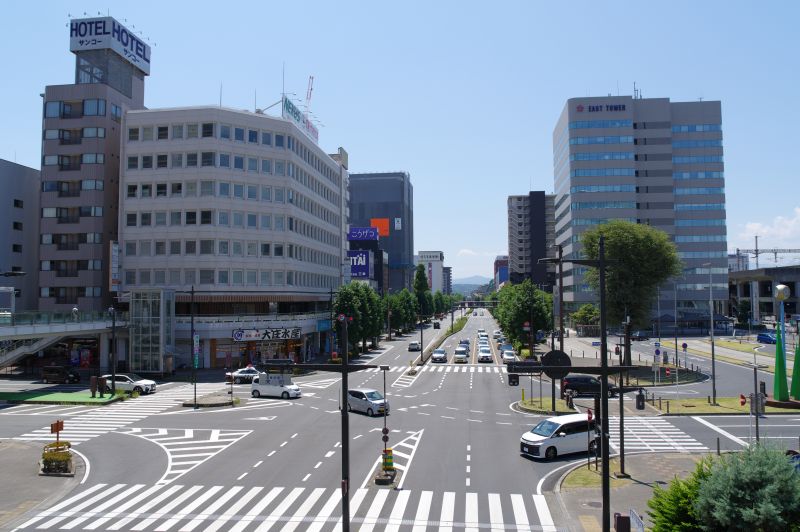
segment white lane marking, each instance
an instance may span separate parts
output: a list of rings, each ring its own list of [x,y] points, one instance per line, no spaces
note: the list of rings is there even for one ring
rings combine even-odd
[[[120,501],[129,497],[144,486],[143,484],[138,484],[131,487],[107,501],[97,506],[92,508],[92,514],[89,514],[83,517],[79,517],[60,527],[63,529],[71,529],[89,519],[91,515],[97,512],[102,512],[108,508],[115,505]]]
[[[215,532],[221,528],[223,524],[230,520],[235,515],[237,515],[240,510],[249,503],[250,499],[256,496],[263,488],[261,487],[254,487],[237,500],[237,502],[230,507],[213,521],[210,526],[204,529],[204,532]]]
[[[237,476],[237,481],[243,479],[246,475],[247,477],[247,472],[244,473],[238,477]]]
[[[121,529],[131,521],[137,517],[143,515],[152,508],[156,507],[163,500],[167,499],[174,493],[179,492],[184,486],[180,485],[176,485],[171,487],[167,490],[159,494],[153,499],[149,501],[141,507],[136,508],[136,512],[108,527],[109,530],[117,530]],[[121,507],[116,511],[120,512],[124,509]],[[138,503],[137,498],[132,499]]]
[[[527,528],[529,524],[523,496],[519,494],[512,494],[511,497],[512,505],[514,516],[518,529],[523,528]]]
[[[298,433],[296,433],[292,435],[291,438],[292,439],[296,438],[298,435]]]
[[[411,532],[426,532],[428,521],[428,516],[430,509],[433,493],[430,491],[422,491],[417,511],[414,520],[414,526]]]
[[[465,532],[469,531],[472,532],[478,532],[478,526],[480,525],[478,515],[478,497],[477,493],[471,492],[467,492],[465,495],[466,504],[465,513]]]
[[[352,438],[355,440],[361,438],[363,435],[360,434],[354,437]]]
[[[341,499],[341,489],[335,489],[331,495],[308,528],[306,532],[318,532],[327,522],[328,518]]]
[[[700,417],[696,416],[692,416],[692,419],[700,423],[705,425],[715,431],[730,439],[732,441],[744,447],[748,446],[748,443],[741,439],[728,432],[705,420]]]
[[[179,532],[190,532],[213,515],[243,488],[242,486],[234,486],[234,487],[226,491],[222,496],[218,498],[209,506],[205,508],[191,521],[181,528]]]
[[[334,451],[330,451],[325,454],[325,458],[328,458],[334,455],[335,453]]]
[[[274,450],[270,452],[270,454],[269,452],[267,456],[270,457],[276,453],[276,451]]]
[[[272,526],[276,522],[284,515],[286,511],[302,493],[306,488],[298,488],[293,489],[274,509],[272,513],[268,516],[256,530],[265,532],[269,530]]]
[[[268,493],[255,505],[232,527],[230,532],[240,532],[246,528],[283,490],[283,487],[275,487]]]
[[[410,496],[411,492],[407,491],[400,491],[398,495],[387,525],[384,532],[399,532],[399,528],[402,523],[404,512]]]
[[[260,460],[261,461],[256,462],[253,466],[255,468],[259,466],[264,462]]]
[[[82,453],[71,447],[71,451],[76,454],[82,458],[85,464],[85,472],[80,484],[84,484],[88,478],[91,470],[91,465],[89,459]]]
[[[319,468],[322,463],[321,461],[317,463],[314,467],[315,469]]]
[[[505,530],[505,527],[503,522],[502,507],[500,495],[495,493],[488,494],[490,518],[490,525],[492,528],[492,532],[501,532]]]
[[[304,482],[312,475],[309,473],[305,475],[302,480]]]
[[[305,517],[319,498],[321,497],[325,490],[325,488],[315,488],[311,494],[303,503],[289,520],[285,526],[281,530],[281,532],[292,532],[303,521]]]
[[[387,497],[388,498],[389,490],[383,489],[377,491],[372,503],[369,508],[359,531],[362,532],[370,532],[373,530]]]
[[[537,513],[539,517],[539,521],[543,531],[554,532],[556,529],[552,518],[544,495],[538,494],[532,495]]]
[[[454,516],[455,496],[455,492],[445,492],[443,496],[440,519],[439,522],[439,532],[451,532],[452,530]]]

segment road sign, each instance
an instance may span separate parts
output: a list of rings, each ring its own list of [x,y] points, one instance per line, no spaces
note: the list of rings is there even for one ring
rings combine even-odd
[[[683,344],[682,342],[682,348],[684,352],[687,350],[688,344],[684,342]]]
[[[553,380],[564,378],[569,372],[569,370],[565,369],[548,368],[548,366],[571,366],[571,360],[567,354],[559,350],[551,350],[542,357],[542,364],[544,367],[544,373]]]
[[[666,370],[666,377],[670,377],[671,372],[669,367],[667,367]]]
[[[587,409],[587,421],[591,423],[593,416],[592,409]]]
[[[654,346],[656,347],[660,347],[660,342],[654,342]]]
[[[745,405],[747,400],[745,395],[744,394],[740,394],[739,398],[740,406],[744,406]]]
[[[523,325],[523,331],[530,331],[530,322],[526,321]]]
[[[661,351],[660,353],[660,349],[655,349],[655,354],[656,356],[660,355]]]
[[[337,321],[343,322],[345,319],[345,315],[343,314],[339,314],[337,318],[339,320]]]
[[[592,344],[590,344],[594,347],[597,347],[601,345],[601,342],[599,341],[592,341]]]
[[[196,370],[199,366],[199,360],[200,348],[199,343],[200,337],[198,333],[193,336],[193,366]]]

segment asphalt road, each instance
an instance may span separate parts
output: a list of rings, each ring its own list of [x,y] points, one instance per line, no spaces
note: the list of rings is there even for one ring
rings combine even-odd
[[[321,372],[294,380],[304,392],[300,400],[250,399],[248,384],[232,386],[241,403],[237,407],[193,410],[178,405],[194,393],[190,384],[160,382],[158,393],[102,408],[22,405],[0,408],[0,437],[51,442],[48,427],[55,417],[63,418],[74,449],[87,459],[90,468],[84,481],[49,511],[29,514],[17,524],[21,529],[52,528],[107,530],[339,530],[342,469],[340,375]],[[512,409],[523,387],[509,387],[503,363],[474,363],[478,327],[491,333],[497,326],[487,312],[470,318],[464,330],[444,343],[450,357],[459,337],[470,337],[472,350],[470,364],[427,364],[415,375],[407,375],[408,365],[419,353],[407,351],[408,341],[420,339],[418,333],[381,344],[381,350],[358,360],[359,364],[388,364],[385,380],[392,413],[386,418],[350,413],[350,506],[353,530],[512,530],[569,528],[573,523],[552,523],[553,488],[565,466],[586,456],[575,455],[545,462],[519,456],[519,436],[542,418]],[[714,452],[719,437],[721,449],[740,449],[750,438],[748,416],[625,418],[627,452]],[[377,488],[372,481],[383,446],[380,435],[385,420],[399,473],[396,489]],[[762,418],[761,438],[794,447],[800,430],[800,415]],[[350,387],[368,387],[384,392],[384,371],[369,369],[349,374]],[[229,388],[221,382],[199,384],[199,396]],[[718,378],[743,380],[735,367],[718,367]],[[611,416],[612,446],[618,448],[618,420]],[[443,330],[428,329],[423,332],[426,346]],[[704,393],[703,383],[695,386],[697,393]],[[651,346],[637,344],[637,349],[647,351]]]

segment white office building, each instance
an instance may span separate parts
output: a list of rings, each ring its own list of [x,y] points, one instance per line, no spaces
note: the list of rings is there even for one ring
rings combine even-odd
[[[428,280],[429,289],[434,293],[437,291],[445,292],[443,265],[444,255],[442,251],[419,251],[417,257],[417,264],[423,264],[425,268],[425,272]]]

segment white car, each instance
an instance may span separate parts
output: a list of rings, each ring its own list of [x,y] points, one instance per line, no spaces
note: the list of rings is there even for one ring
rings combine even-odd
[[[468,363],[468,359],[469,357],[468,353],[467,348],[463,347],[458,347],[455,351],[453,358],[453,363]]]
[[[408,345],[408,351],[421,351],[421,345],[419,341],[410,341]]]
[[[493,338],[496,339],[500,338],[502,334],[500,330],[495,330],[493,333]]]
[[[154,393],[156,390],[156,385],[155,381],[149,379],[145,379],[135,374],[129,373],[117,373],[115,381],[115,389],[131,393],[146,394]],[[112,374],[102,376],[106,381],[106,391],[110,392],[112,388]]]
[[[581,413],[548,418],[540,422],[529,431],[523,434],[520,441],[520,453],[537,458],[553,459],[561,455],[579,452],[586,452],[595,453],[597,442],[594,437],[594,420],[589,422],[585,413]]]
[[[447,353],[445,349],[441,348],[436,348],[433,352],[431,356],[431,362],[447,362]]]
[[[302,397],[300,387],[292,382],[291,375],[285,374],[273,374],[261,373],[252,380],[251,389],[251,393],[252,397],[257,398],[264,396],[280,397],[285,399]]]
[[[512,350],[504,350],[502,354],[502,361],[506,364],[510,362],[514,362],[517,360],[516,355],[516,353]]]
[[[232,381],[237,384],[253,382],[251,381],[258,376],[259,373],[257,369],[251,366],[246,366],[248,367],[238,369],[232,372],[225,372],[225,379],[227,383]]]
[[[480,347],[478,355],[478,362],[492,362],[493,360],[492,354],[490,349],[487,345],[487,347]]]

